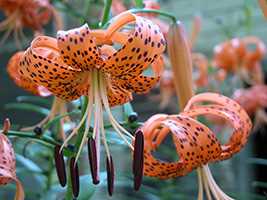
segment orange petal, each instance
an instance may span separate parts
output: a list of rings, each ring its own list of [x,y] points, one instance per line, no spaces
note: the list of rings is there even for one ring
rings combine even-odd
[[[267,4],[266,0],[258,0],[258,2],[265,17],[266,20],[267,18]]]
[[[73,100],[78,98],[87,91],[88,85],[88,77],[86,74],[82,73],[80,69],[76,69],[71,67],[67,65],[61,60],[59,51],[56,44],[56,39],[44,36],[38,36],[32,43],[30,48],[28,48],[20,62],[21,67],[20,73],[35,82],[36,84],[44,86],[56,96],[62,99],[67,100]]]
[[[20,51],[22,52],[18,52],[12,56],[8,63],[7,67],[7,71],[9,75],[15,83],[18,86],[24,89],[25,90],[37,95],[45,97],[51,95],[51,94],[47,89],[42,86],[40,86],[35,83],[26,77],[20,74],[19,71],[20,68],[19,63],[24,53],[24,52]]]
[[[17,179],[16,174],[16,167],[15,154],[11,144],[9,140],[5,134],[0,133],[0,185],[5,185],[11,182],[11,181],[15,181],[17,186],[15,198],[15,200],[24,200],[24,191],[22,186],[19,180]]]
[[[185,109],[185,114],[191,117],[195,117],[199,115],[207,114],[211,114],[222,117],[227,120],[234,127],[234,131],[229,140],[225,145],[222,145],[222,153],[218,159],[221,160],[226,159],[230,157],[241,150],[247,142],[250,132],[252,125],[250,118],[242,107],[234,101],[227,97],[218,94],[212,93],[202,93],[191,98],[187,105]],[[205,102],[210,102],[214,105],[197,105],[197,103],[202,103]]]
[[[112,78],[108,84],[107,93],[109,104],[112,107],[117,105],[121,105],[132,100],[132,94],[121,86],[116,80],[113,79]]]
[[[116,38],[116,32],[120,30],[125,25],[130,22],[136,21],[135,27],[133,32],[128,32],[128,38],[125,43],[121,43],[122,47],[111,56],[109,56],[105,63],[102,67],[103,71],[107,72],[114,76],[121,77],[131,74],[131,77],[135,77],[139,75],[162,54],[165,48],[165,41],[162,34],[159,29],[159,27],[148,20],[130,13],[124,13],[115,18],[114,22],[107,30],[107,37],[115,41],[120,41],[120,39]]]
[[[95,37],[93,37],[90,33],[90,32],[89,28],[87,24],[84,25],[78,28],[72,29],[68,31],[58,31],[57,36],[57,40],[58,46],[61,51],[60,52],[62,60],[67,64],[75,68],[81,69],[84,70],[88,70],[94,67],[100,66],[102,62],[98,49],[96,45]]]
[[[122,83],[122,87],[132,92],[134,92],[138,94],[141,94],[149,92],[151,88],[155,86],[158,82],[160,78],[161,72],[162,74],[164,64],[161,57],[155,60],[156,61],[152,64],[152,68],[154,75],[155,76],[148,76],[140,75],[136,77],[135,78],[131,76],[131,73],[127,74],[129,75],[122,76],[120,82]]]

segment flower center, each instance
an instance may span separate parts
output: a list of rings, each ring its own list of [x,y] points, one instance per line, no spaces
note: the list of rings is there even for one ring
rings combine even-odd
[[[119,136],[123,139],[126,144],[133,150],[133,147],[129,139],[133,140],[133,136],[123,127],[119,124],[112,114],[109,104],[107,94],[107,82],[104,74],[98,69],[95,68],[90,71],[88,81],[89,79],[89,86],[87,96],[88,98],[88,102],[85,113],[76,128],[74,128],[72,132],[63,143],[62,148],[66,145],[69,140],[75,135],[84,122],[85,124],[85,130],[83,134],[82,140],[76,156],[76,163],[82,150],[84,144],[89,134],[89,130],[92,122],[93,117],[93,130],[92,137],[96,142],[97,146],[97,150],[99,151],[100,139],[101,139],[106,151],[107,157],[110,158],[110,153],[107,142],[106,137],[104,125],[103,114],[105,109],[111,125]]]

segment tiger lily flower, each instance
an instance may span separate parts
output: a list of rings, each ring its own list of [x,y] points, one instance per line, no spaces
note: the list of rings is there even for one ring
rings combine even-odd
[[[25,52],[24,51],[20,51],[16,53],[10,58],[10,59],[7,66],[7,71],[10,77],[14,82],[17,86],[37,96],[46,97],[47,97],[53,94],[52,93],[48,91],[45,87],[36,83],[19,72],[20,67],[19,64]],[[66,105],[64,101],[60,100],[59,98],[55,98],[52,105],[49,115],[36,125],[29,127],[21,128],[25,131],[30,130],[34,130],[36,127],[39,128],[41,127],[50,120],[54,118],[56,115],[61,114],[59,115],[66,113],[67,111]],[[63,126],[65,120],[69,121],[70,119],[69,118],[65,118],[61,120],[61,125]],[[65,138],[65,137],[62,129],[60,132],[60,137],[61,139]]]
[[[256,37],[251,36],[247,37],[241,39],[235,38],[229,41],[224,42],[215,46],[214,51],[214,56],[213,61],[214,65],[224,70],[229,73],[230,72],[236,73],[240,75],[241,79],[251,84],[259,84],[263,82],[263,77],[260,62],[263,58],[266,53],[266,47],[263,41]],[[256,46],[255,50],[250,50],[249,47],[251,44]]]
[[[0,0],[0,10],[2,10],[6,17],[6,19],[0,23],[0,31],[6,31],[1,41],[1,45],[8,38],[10,34],[14,31],[14,35],[17,45],[20,46],[20,39],[25,37],[23,33],[23,27],[31,28],[35,32],[42,32],[42,27],[48,23],[52,15],[54,16],[57,28],[62,26],[62,20],[55,8],[50,4],[49,0]]]
[[[267,116],[264,110],[265,107],[267,107],[267,86],[265,85],[255,85],[250,88],[246,89],[240,89],[235,91],[233,95],[233,99],[241,105],[251,117],[255,116],[254,121],[254,130],[255,130],[263,123],[267,123]]]
[[[215,182],[207,165],[209,163],[228,159],[241,150],[247,142],[252,125],[249,117],[243,108],[233,100],[224,96],[214,93],[203,93],[194,96],[190,99],[185,108],[179,115],[172,115],[158,114],[151,117],[140,129],[144,135],[144,175],[163,179],[167,179],[186,175],[193,170],[198,168],[202,171],[200,186],[199,200],[203,198],[203,184],[207,194],[208,199],[212,199],[210,193],[217,199],[228,200],[232,199],[223,192]],[[224,118],[232,126],[234,130],[229,140],[225,144],[221,144],[219,140],[216,138],[216,134],[205,125],[196,120],[197,116],[210,114]],[[153,156],[152,152],[156,150],[168,134],[171,134],[174,142],[179,159],[177,162],[167,162],[158,160]]]
[[[5,119],[3,129],[0,133],[0,186],[2,186],[14,181],[16,182],[16,193],[14,199],[15,200],[24,200],[24,192],[22,184],[16,176],[16,165],[15,154],[11,143],[5,134],[7,134],[10,127],[10,123],[9,119]]]
[[[111,161],[111,157],[106,139],[103,120],[103,112],[105,110],[113,127],[119,135],[128,145],[132,150],[133,147],[126,137],[127,136],[133,139],[132,135],[119,124],[113,116],[110,108],[131,101],[133,92],[139,94],[148,92],[159,80],[162,69],[162,65],[158,64],[161,56],[165,48],[165,40],[158,26],[143,17],[137,16],[129,12],[125,12],[115,17],[113,21],[106,30],[90,30],[86,23],[81,27],[66,31],[59,31],[57,35],[57,39],[45,36],[40,36],[33,40],[20,62],[20,73],[36,83],[45,87],[54,95],[59,98],[66,101],[71,101],[82,96],[88,97],[88,102],[86,110],[79,124],[73,130],[64,142],[61,148],[66,145],[71,138],[75,135],[82,124],[86,122],[86,126],[81,143],[76,156],[75,163],[76,163],[86,140],[88,135],[92,116],[94,116],[93,131],[92,138],[89,138],[89,149],[96,148],[99,152],[99,141],[101,137],[105,148],[108,160]],[[150,66],[155,76],[148,76],[141,74]],[[120,30],[127,24],[131,24],[134,29],[125,31]],[[116,50],[111,44],[121,44],[121,48]],[[92,157],[95,157],[95,150]],[[100,182],[95,179],[95,183]],[[99,155],[97,160],[99,163]]]

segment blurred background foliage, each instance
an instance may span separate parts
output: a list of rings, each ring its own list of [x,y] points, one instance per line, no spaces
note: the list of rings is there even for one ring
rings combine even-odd
[[[185,24],[186,30],[190,31],[192,24],[192,20],[195,15],[202,15],[202,28],[195,49],[211,58],[214,45],[231,38],[252,35],[258,36],[267,43],[267,25],[255,0],[225,0],[221,1],[207,0],[160,0],[161,9],[172,13]],[[195,171],[184,177],[164,181],[153,178],[144,178],[143,185],[139,192],[133,192],[132,186],[131,165],[131,151],[114,138],[109,141],[115,144],[111,146],[116,170],[115,191],[113,198],[108,197],[106,190],[106,173],[101,174],[102,183],[98,186],[91,185],[88,162],[86,158],[81,158],[81,194],[79,200],[95,199],[148,200],[170,200],[181,199],[186,200],[197,199],[197,177]],[[242,152],[227,161],[211,164],[211,169],[218,183],[226,193],[241,200],[257,200],[266,199],[267,183],[266,171],[267,159],[267,150],[266,145],[267,139],[266,126],[262,126],[251,138],[250,142]],[[29,140],[16,138],[12,140],[16,151],[17,165],[17,175],[23,183],[27,195],[26,200],[37,200],[64,199],[65,188],[59,187],[55,172],[52,149]],[[0,49],[0,58],[1,62],[0,73],[0,122],[6,117],[10,117],[14,128],[33,124],[43,118],[42,114],[35,112],[11,108],[7,109],[6,104],[22,100],[21,96],[31,95],[17,87],[9,78],[6,71],[6,67],[8,60],[17,49],[11,36]],[[86,21],[93,28],[97,27],[101,14],[104,2],[100,0],[53,0],[54,5],[61,13],[64,19],[64,26],[68,29],[78,26]],[[139,120],[143,121],[153,114],[161,112],[178,113],[175,97],[172,103],[164,110],[159,109],[159,103],[147,96],[135,96],[133,103],[134,110],[139,114]],[[157,156],[165,155],[164,159],[173,160],[178,159],[169,140],[165,140],[165,144],[160,148]],[[0,195],[3,200],[10,199],[15,188],[14,183],[0,188]],[[227,80],[219,87],[229,96],[235,88]],[[52,102],[51,98],[44,99],[36,98],[37,104],[49,109]],[[52,22],[45,27],[45,33],[52,36],[56,34]],[[29,45],[32,35],[30,31],[26,30],[27,39],[23,41],[24,48]],[[159,90],[155,89],[150,96],[159,94]],[[227,128],[221,130],[221,134],[229,132]],[[267,64],[262,64],[266,70]],[[210,123],[211,128],[215,127]],[[1,19],[5,18],[1,14]]]

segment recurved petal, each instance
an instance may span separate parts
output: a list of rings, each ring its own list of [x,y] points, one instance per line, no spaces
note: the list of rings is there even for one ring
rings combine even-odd
[[[58,47],[60,50],[60,55],[62,59],[66,64],[78,69],[87,70],[91,69],[93,67],[99,67],[102,63],[102,59],[100,58],[100,54],[98,48],[96,44],[96,39],[91,32],[87,24],[84,25],[78,28],[72,29],[68,31],[58,31],[57,35],[57,39]]]
[[[226,159],[230,157],[241,150],[247,142],[251,129],[252,125],[251,121],[244,109],[237,103],[229,98],[218,94],[212,93],[202,93],[191,98],[187,105],[183,114],[191,117],[195,117],[201,115],[210,114],[221,117],[225,119],[232,125],[234,130],[228,142],[221,146],[222,152],[220,156],[215,160],[222,160]],[[214,104],[197,105],[198,103],[202,103],[204,102],[209,102]],[[190,108],[194,108],[191,111]]]
[[[18,86],[25,90],[37,95],[45,97],[51,95],[51,93],[44,87],[35,83],[30,79],[26,77],[19,73],[20,67],[19,62],[20,64],[20,59],[23,57],[24,53],[25,52],[21,51],[13,55],[9,61],[7,67],[7,71],[9,75],[15,83]]]
[[[130,73],[132,77],[138,76],[158,58],[163,52],[165,48],[165,41],[163,36],[158,26],[152,23],[151,21],[139,16],[134,15],[128,12],[126,12],[118,16],[114,22],[107,30],[106,38],[110,38],[116,43],[120,43],[122,47],[110,56],[107,59],[102,67],[103,71],[107,72],[116,77],[122,77]],[[128,40],[123,40],[118,36],[121,34],[114,34],[121,30],[126,24],[135,22],[135,26],[133,31],[127,31],[128,36]]]
[[[112,79],[110,79],[107,88],[107,93],[109,104],[112,107],[117,105],[121,105],[132,100],[132,94],[121,86],[116,80]]]
[[[50,37],[42,36],[38,36],[31,44],[31,45],[24,54],[20,62],[20,66],[21,70],[19,71],[21,75],[26,77],[35,83],[43,86],[56,96],[62,99],[67,100],[73,100],[78,98],[87,91],[88,87],[88,76],[79,69],[73,68],[69,66],[62,61],[60,57],[60,53],[58,48],[56,39]]]
[[[156,61],[151,65],[152,67],[152,71],[154,75],[153,76],[139,75],[135,77],[132,77],[131,73],[128,74],[120,78],[119,79],[122,84],[122,87],[126,89],[131,92],[134,92],[138,94],[141,94],[149,92],[158,82],[162,73],[164,65],[162,56],[156,59]]]

